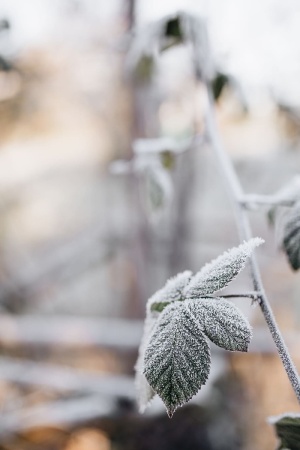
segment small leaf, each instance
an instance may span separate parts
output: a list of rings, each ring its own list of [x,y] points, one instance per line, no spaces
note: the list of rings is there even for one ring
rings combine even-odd
[[[165,169],[169,170],[173,170],[174,169],[176,160],[174,154],[170,150],[166,150],[162,152],[160,156],[162,165]]]
[[[205,265],[192,279],[184,291],[185,296],[190,299],[194,299],[210,295],[227,286],[244,268],[247,260],[255,248],[264,242],[261,238],[254,238],[236,247],[232,248],[211,262]]]
[[[291,266],[294,270],[298,270],[300,267],[300,202],[298,202],[286,212],[285,221],[282,244],[285,251],[288,257],[289,262]]]
[[[210,356],[210,350],[207,340],[202,331],[200,324],[191,313],[185,302],[181,303],[173,303],[166,307],[160,316],[145,353],[145,358],[144,362],[145,366],[144,373],[150,385],[153,389],[161,398],[165,404],[169,417],[171,417],[176,409],[191,399],[206,382],[209,374],[211,361]]]
[[[252,335],[251,327],[248,321],[239,310],[229,301],[219,298],[212,298],[210,299],[201,299],[201,301],[194,300],[185,302],[186,307],[189,307],[194,316],[198,318],[201,323],[202,329],[206,336],[216,345],[230,351],[238,351],[247,352]]]
[[[222,93],[225,87],[228,86],[229,82],[229,78],[226,74],[218,72],[217,72],[211,82],[213,94],[215,100],[218,100]]]
[[[160,218],[170,205],[173,197],[173,182],[170,173],[160,165],[153,165],[146,168],[144,173],[145,181],[145,201],[146,211],[150,219],[156,219]]]
[[[300,414],[289,413],[281,416],[273,417],[269,417],[269,422],[275,426],[276,432],[279,439],[281,440],[279,449],[300,450]]]
[[[158,291],[149,299],[148,303],[151,311],[156,311],[161,312],[170,302],[180,301],[184,300],[182,292],[186,286],[189,282],[192,276],[192,272],[187,270],[183,272],[176,275],[168,280],[163,288]]]
[[[165,36],[169,37],[180,38],[178,39],[183,39],[183,33],[181,29],[180,16],[176,16],[174,17],[173,17],[168,20],[167,21],[165,25]]]
[[[134,76],[137,81],[144,82],[149,82],[150,80],[153,75],[155,68],[155,61],[152,55],[145,54],[143,55],[142,55],[137,64],[135,70]]]

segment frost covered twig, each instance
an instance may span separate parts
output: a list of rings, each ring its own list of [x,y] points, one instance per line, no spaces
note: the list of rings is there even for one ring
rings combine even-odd
[[[252,238],[252,232],[247,212],[242,205],[242,200],[245,196],[233,166],[227,154],[224,150],[219,135],[214,110],[214,101],[210,86],[206,82],[207,104],[207,112],[206,116],[208,133],[212,147],[219,162],[222,174],[224,179],[235,210],[236,220],[238,227],[241,240]],[[298,373],[287,348],[274,316],[263,286],[260,273],[254,253],[250,257],[250,267],[253,286],[255,291],[260,291],[259,302],[260,307],[270,331],[279,355],[298,400],[300,403],[300,382]]]
[[[263,207],[268,208],[271,206],[285,206],[289,207],[296,203],[292,200],[287,199],[283,199],[275,195],[260,195],[252,194],[250,195],[246,195],[239,200],[241,205],[246,209],[253,210],[253,209],[257,209]]]

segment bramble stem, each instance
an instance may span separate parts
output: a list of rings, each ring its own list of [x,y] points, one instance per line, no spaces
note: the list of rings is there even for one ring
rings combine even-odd
[[[219,162],[221,171],[235,210],[236,220],[241,241],[248,240],[252,237],[252,233],[249,219],[246,211],[243,206],[243,199],[246,198],[232,163],[224,149],[220,138],[216,121],[213,95],[210,86],[207,81],[206,85],[207,101],[206,121],[207,119],[207,130],[211,145]],[[277,324],[263,286],[255,254],[250,255],[250,270],[254,291],[259,291],[258,301],[261,309],[286,372],[300,404],[300,381],[299,376]]]

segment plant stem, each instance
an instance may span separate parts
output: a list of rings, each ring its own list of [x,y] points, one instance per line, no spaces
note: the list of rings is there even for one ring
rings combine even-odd
[[[224,149],[219,134],[214,109],[214,101],[212,92],[210,86],[207,81],[206,85],[207,101],[207,108],[206,115],[208,136],[209,136],[211,145],[219,162],[220,168],[235,210],[236,220],[238,227],[241,241],[248,240],[252,237],[252,233],[249,219],[247,213],[242,204],[242,202],[245,197],[243,190],[232,163]],[[250,259],[250,267],[251,275],[254,291],[259,291],[259,304],[284,367],[297,398],[300,404],[300,381],[299,376],[277,324],[263,286],[255,254],[253,253]]]
[[[249,209],[253,209],[259,207],[281,206],[292,207],[295,202],[295,200],[287,200],[281,199],[278,197],[274,195],[262,195],[253,194],[249,195],[244,195],[244,197],[240,199],[240,203],[244,208]]]
[[[225,298],[252,298],[253,300],[257,300],[260,298],[261,294],[261,292],[257,291],[256,293],[255,291],[253,292],[238,294],[232,294],[220,295],[220,297]]]

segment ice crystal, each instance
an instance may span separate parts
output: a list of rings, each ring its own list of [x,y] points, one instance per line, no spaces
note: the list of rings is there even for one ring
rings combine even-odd
[[[261,238],[254,238],[238,246],[227,251],[211,262],[205,265],[192,279],[184,291],[185,298],[198,298],[213,294],[227,286],[243,269],[249,256],[250,256],[255,247],[264,242]]]

